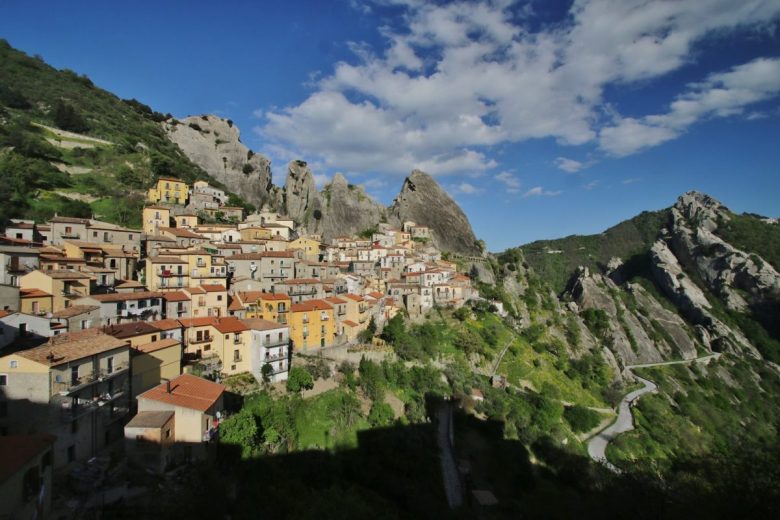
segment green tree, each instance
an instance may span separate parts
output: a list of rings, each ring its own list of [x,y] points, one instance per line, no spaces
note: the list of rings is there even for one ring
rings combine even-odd
[[[85,119],[76,110],[72,105],[61,100],[55,105],[53,112],[53,120],[58,127],[63,130],[79,133],[83,133],[88,131],[89,127]]]
[[[230,444],[240,446],[242,458],[249,458],[254,454],[257,448],[259,431],[255,417],[248,409],[244,408],[238,413],[229,417],[220,424],[220,442],[223,444]]]
[[[330,409],[330,414],[336,426],[337,430],[346,430],[352,428],[360,417],[360,403],[357,397],[353,394],[349,392],[342,392],[334,403]]]
[[[307,389],[313,388],[314,381],[312,376],[306,368],[302,367],[292,367],[289,372],[286,387],[287,391],[297,393]]]
[[[392,423],[394,416],[393,411],[389,404],[382,402],[374,402],[371,407],[368,418],[370,424],[375,427],[381,427],[386,426]]]
[[[361,342],[367,343],[371,342],[377,330],[376,324],[373,316],[372,316],[366,329],[360,332],[358,336]]]
[[[262,367],[261,370],[261,374],[263,382],[264,383],[266,384],[270,383],[271,377],[273,374],[273,368],[269,363],[265,363]]]
[[[575,405],[564,410],[563,414],[565,419],[571,426],[574,431],[578,433],[583,432],[588,432],[597,426],[600,422],[601,416],[596,412],[581,405]]]

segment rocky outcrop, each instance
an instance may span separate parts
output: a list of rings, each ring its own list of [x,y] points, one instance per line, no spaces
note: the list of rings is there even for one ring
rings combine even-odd
[[[481,255],[482,252],[468,220],[462,210],[431,176],[419,170],[415,170],[405,180],[401,190],[390,208],[390,221],[398,225],[405,221],[411,221],[431,228],[434,244],[440,249],[464,255]]]
[[[270,161],[262,155],[253,152],[241,142],[239,129],[230,121],[211,115],[188,117],[180,121],[171,119],[162,123],[164,130],[171,141],[175,143],[190,160],[224,185],[230,191],[238,195],[259,208],[265,204],[276,206],[278,196],[272,182]]]
[[[305,225],[309,217],[319,206],[319,199],[315,181],[313,175],[306,162],[301,160],[290,161],[288,166],[284,190],[284,203],[281,211],[300,225]]]

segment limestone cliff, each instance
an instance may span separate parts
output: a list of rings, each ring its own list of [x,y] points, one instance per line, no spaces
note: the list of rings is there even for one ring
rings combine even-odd
[[[275,206],[278,195],[272,181],[270,161],[262,155],[253,152],[241,142],[239,129],[230,121],[211,115],[192,116],[179,121],[171,119],[162,123],[165,132],[169,139],[175,143],[190,160],[226,186],[228,190],[237,194],[249,202],[259,207],[266,203]]]
[[[433,241],[440,249],[466,255],[481,255],[481,249],[466,216],[461,209],[431,176],[419,170],[415,170],[405,180],[400,192],[389,209],[391,222],[398,224],[409,220],[431,228]]]

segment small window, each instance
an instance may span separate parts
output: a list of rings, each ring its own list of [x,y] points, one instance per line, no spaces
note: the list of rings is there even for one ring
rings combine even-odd
[[[12,360],[11,362],[10,360],[9,367],[13,369],[18,368],[18,361],[14,360]]]
[[[0,374],[0,386],[7,386],[7,375],[5,374]]]
[[[171,430],[170,429],[166,429],[165,436],[166,439],[170,438],[171,434]]]

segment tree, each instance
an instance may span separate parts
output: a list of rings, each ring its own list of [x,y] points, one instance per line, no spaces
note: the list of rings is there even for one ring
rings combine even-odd
[[[255,416],[247,409],[243,409],[238,413],[229,417],[220,424],[220,442],[223,444],[233,444],[241,447],[241,454],[242,458],[248,458],[252,456],[257,448],[258,434],[259,433]]]
[[[263,382],[263,383],[267,384],[270,383],[271,377],[273,373],[273,368],[269,363],[265,363],[262,367],[261,370],[261,374]]]
[[[381,400],[384,394],[384,372],[379,364],[362,357],[359,365],[360,385],[366,395],[373,401],[377,401]]]
[[[309,371],[302,367],[292,367],[289,372],[286,388],[289,392],[293,392],[297,393],[307,389],[313,388],[314,383],[313,378]]]
[[[335,403],[331,406],[330,411],[331,416],[338,430],[350,429],[360,417],[360,403],[357,397],[353,393],[343,392],[339,396]]]
[[[581,405],[576,405],[565,409],[563,414],[565,419],[571,426],[574,431],[578,433],[590,431],[600,423],[601,416],[596,412],[589,409]]]
[[[73,106],[62,101],[58,101],[54,108],[53,115],[53,119],[55,123],[60,129],[73,132],[82,133],[88,131],[89,127],[86,121],[76,110]]]
[[[371,425],[375,427],[381,427],[386,426],[392,423],[394,416],[393,411],[389,404],[382,402],[374,402],[370,410],[368,418]]]
[[[375,321],[373,316],[372,316],[366,329],[359,333],[359,338],[361,342],[367,343],[371,342],[376,332],[377,328]]]

